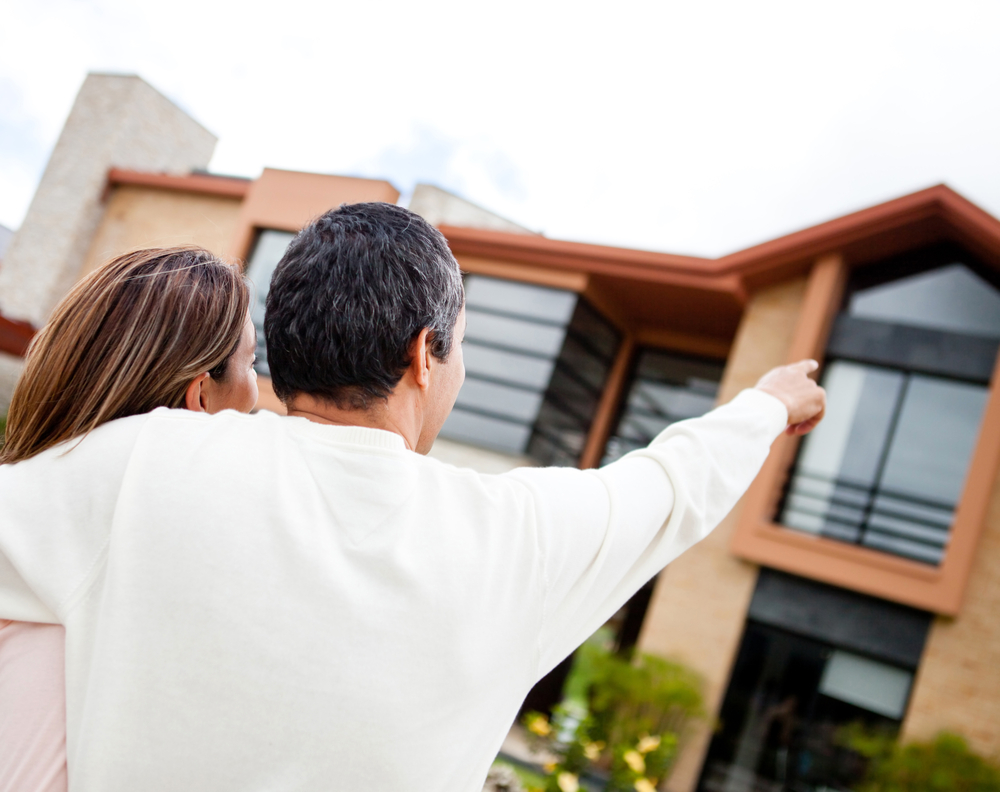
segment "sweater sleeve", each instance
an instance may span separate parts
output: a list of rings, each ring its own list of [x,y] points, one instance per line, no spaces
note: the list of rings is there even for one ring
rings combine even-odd
[[[534,504],[546,597],[543,607],[539,676],[544,675],[606,621],[650,578],[717,526],[751,484],[767,456],[772,442],[786,426],[788,412],[780,401],[758,390],[746,390],[726,405],[698,418],[669,425],[646,449],[640,449],[599,470],[587,471],[553,468],[517,470],[510,474],[529,488]]]
[[[147,416],[135,416],[106,423],[81,440],[74,440],[17,463],[0,466],[0,618],[62,624],[74,600],[85,593],[101,569],[122,482],[136,438]]]

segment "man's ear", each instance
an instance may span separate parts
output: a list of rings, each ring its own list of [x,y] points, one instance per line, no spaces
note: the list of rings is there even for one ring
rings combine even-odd
[[[185,391],[185,407],[189,410],[196,412],[207,412],[207,397],[204,386],[210,375],[206,372],[192,379]]]
[[[430,349],[429,338],[431,331],[427,328],[423,328],[411,345],[411,362],[410,366],[415,382],[421,390],[426,390],[430,385],[430,370],[432,353]]]

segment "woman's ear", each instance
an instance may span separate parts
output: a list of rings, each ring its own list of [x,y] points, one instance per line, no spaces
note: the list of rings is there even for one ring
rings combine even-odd
[[[189,410],[196,412],[207,412],[207,400],[204,386],[211,376],[206,372],[192,379],[187,387],[185,393],[185,407]]]

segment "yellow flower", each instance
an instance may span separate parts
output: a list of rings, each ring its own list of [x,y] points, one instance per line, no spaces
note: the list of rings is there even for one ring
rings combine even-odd
[[[634,785],[636,792],[656,792],[655,784],[649,779],[643,777],[637,780]]]
[[[535,717],[531,718],[527,724],[528,730],[537,735],[543,737],[548,736],[551,732],[551,726],[546,718],[542,715],[538,715]]]
[[[585,743],[583,747],[585,757],[591,761],[596,761],[600,755],[603,745],[597,742]]]
[[[645,769],[645,762],[643,757],[637,750],[629,750],[622,756],[627,765],[636,773],[644,773]]]
[[[556,762],[550,762],[543,765],[543,769],[546,773],[550,774],[554,772],[558,765]]]
[[[640,753],[645,754],[655,750],[660,747],[661,741],[660,736],[654,736],[644,735],[640,740],[638,744],[637,749]]]
[[[561,792],[578,792],[579,789],[578,776],[572,773],[564,771],[557,776],[557,784]]]

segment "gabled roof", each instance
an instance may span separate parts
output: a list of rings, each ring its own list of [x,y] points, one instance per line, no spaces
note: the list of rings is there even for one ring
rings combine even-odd
[[[851,265],[858,265],[936,242],[947,241],[958,243],[980,258],[984,264],[1000,269],[1000,221],[946,186],[939,185],[715,259],[633,250],[443,225],[442,229],[456,255],[470,255],[657,283],[728,292],[738,297],[752,289],[804,273],[819,254],[840,250]]]

